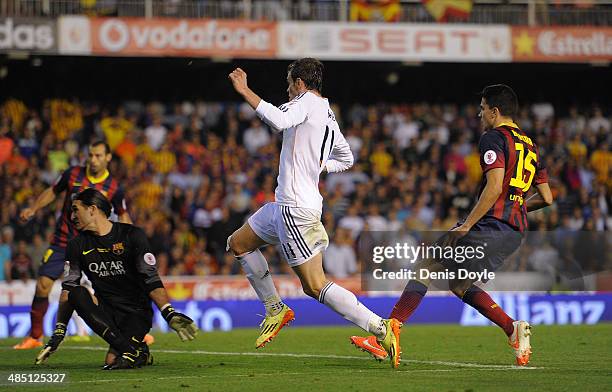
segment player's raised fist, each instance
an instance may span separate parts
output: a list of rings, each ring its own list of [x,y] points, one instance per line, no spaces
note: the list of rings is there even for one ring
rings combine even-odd
[[[229,78],[231,81],[235,90],[240,94],[242,94],[246,91],[248,87],[247,82],[247,74],[241,68],[237,68],[229,74]]]

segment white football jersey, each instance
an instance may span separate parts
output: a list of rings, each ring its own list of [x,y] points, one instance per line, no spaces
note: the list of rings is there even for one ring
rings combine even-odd
[[[275,200],[278,204],[292,207],[309,208],[322,212],[322,197],[319,192],[318,186],[320,173],[326,168],[328,172],[337,172],[349,169],[353,164],[353,156],[349,146],[340,130],[334,114],[330,107],[327,99],[322,98],[311,92],[306,92],[299,95],[289,102],[277,107],[262,100],[256,109],[256,114],[276,132],[283,132],[283,138],[277,187],[275,193]]]

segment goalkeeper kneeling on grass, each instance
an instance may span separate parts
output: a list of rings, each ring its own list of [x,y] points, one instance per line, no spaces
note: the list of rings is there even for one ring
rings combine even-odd
[[[66,270],[60,298],[55,331],[36,359],[36,364],[41,364],[57,350],[65,335],[67,323],[75,309],[91,329],[105,340],[110,346],[106,355],[104,369],[109,370],[134,368],[152,364],[153,360],[148,348],[143,339],[152,326],[153,313],[151,301],[155,303],[171,328],[175,330],[182,341],[193,340],[198,330],[192,319],[174,310],[158,274],[155,257],[151,252],[144,231],[136,226],[109,221],[111,204],[102,193],[94,189],[86,189],[77,195],[72,203],[72,219],[80,234],[68,243],[66,254]],[[95,291],[95,296],[79,283],[83,271],[89,279]]]

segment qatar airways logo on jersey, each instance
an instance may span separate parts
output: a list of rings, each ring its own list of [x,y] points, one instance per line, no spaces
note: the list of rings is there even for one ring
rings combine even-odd
[[[90,263],[88,267],[90,271],[98,275],[98,277],[104,277],[124,275],[126,274],[123,264],[123,261],[119,260],[117,261],[110,261],[94,262]]]

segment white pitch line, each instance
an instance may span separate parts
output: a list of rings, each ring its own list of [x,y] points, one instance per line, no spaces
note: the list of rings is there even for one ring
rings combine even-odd
[[[262,375],[248,374],[217,374],[213,375],[174,376],[162,377],[154,377],[153,380],[169,380],[191,378],[217,378],[240,377],[262,377]],[[71,384],[78,384],[102,382],[112,382],[119,381],[123,382],[128,381],[150,381],[152,377],[140,378],[133,378],[107,378],[100,380],[67,381]],[[284,372],[277,375],[290,376],[313,376],[327,374],[339,374],[336,372]],[[410,373],[418,372],[421,373],[432,373],[455,372],[459,372],[462,370],[456,369],[422,369],[418,370],[411,370]],[[266,376],[270,376],[270,374],[266,374]],[[402,373],[408,373],[407,371]]]
[[[197,350],[190,351],[186,350],[156,349],[152,352],[176,354],[193,354],[208,355],[231,356],[259,356],[282,357],[305,358],[343,359],[352,360],[372,360],[372,357],[358,356],[336,355],[332,354],[278,353],[252,352],[220,352]],[[525,367],[505,365],[500,365],[458,362],[438,361],[432,361],[405,359],[402,362],[421,364],[428,364],[469,368],[476,368],[494,370],[492,369],[505,370],[540,370],[544,367]],[[64,349],[83,350],[91,350],[106,351],[107,348],[95,346],[75,346],[71,347],[64,347]]]
[[[439,361],[431,361],[419,360],[403,359],[402,362],[416,363],[421,364],[433,364],[440,365],[461,367],[489,369],[510,370],[514,369],[519,370],[530,370],[545,369],[542,367],[532,367],[509,365],[498,365],[488,364],[466,363],[455,362]]]

